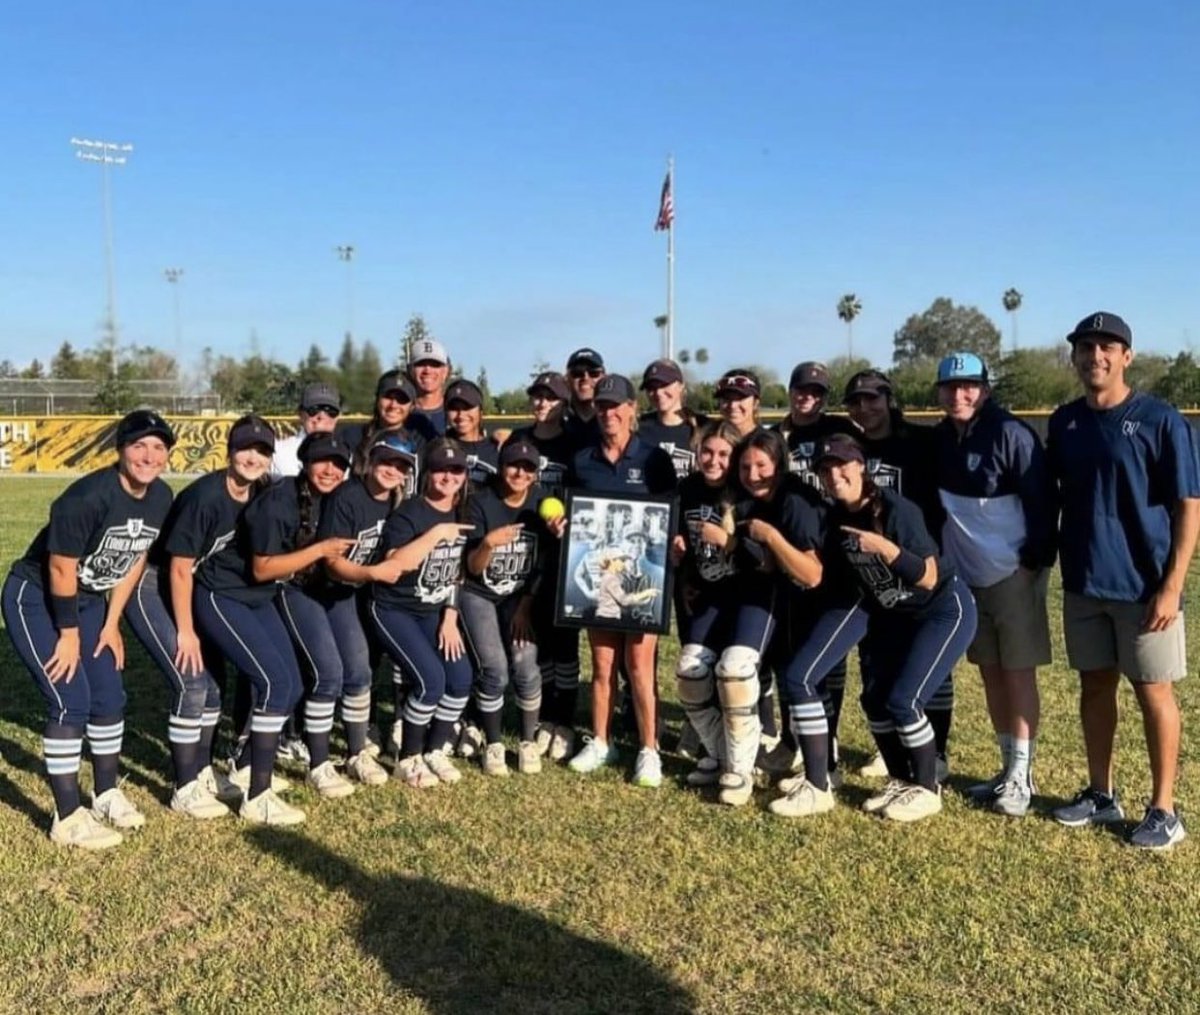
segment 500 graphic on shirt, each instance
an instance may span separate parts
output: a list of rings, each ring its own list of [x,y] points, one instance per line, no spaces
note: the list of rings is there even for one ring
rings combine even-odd
[[[731,560],[721,549],[700,539],[700,533],[703,523],[708,522],[720,526],[724,525],[722,515],[708,505],[703,506],[685,512],[685,522],[689,539],[695,558],[697,571],[702,580],[709,582],[716,582],[735,573],[735,568]]]
[[[347,556],[350,562],[357,565],[367,565],[373,560],[379,543],[384,525],[384,520],[380,519],[368,528],[359,531],[355,537],[355,542]]]
[[[159,534],[159,530],[145,525],[142,519],[129,519],[122,525],[109,528],[104,533],[96,549],[78,563],[77,574],[79,584],[90,591],[101,592],[113,588],[127,575],[138,558],[147,552]]]
[[[517,590],[528,576],[536,559],[538,543],[536,533],[522,532],[516,540],[495,548],[482,577],[483,584],[494,593],[501,596],[508,595]]]
[[[417,578],[415,590],[418,600],[425,603],[442,603],[448,599],[459,580],[462,564],[462,550],[465,545],[465,539],[451,543],[439,543],[424,561]]]
[[[846,555],[849,562],[855,569],[863,583],[882,606],[890,608],[911,597],[912,592],[902,587],[900,580],[887,566],[883,564],[877,554],[851,550],[847,545]]]

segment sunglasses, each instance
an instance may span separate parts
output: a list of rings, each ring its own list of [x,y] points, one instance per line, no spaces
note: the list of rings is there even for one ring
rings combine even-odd
[[[393,401],[402,404],[408,404],[412,401],[407,394],[400,390],[384,391],[379,397]]]
[[[338,407],[326,404],[319,404],[305,407],[303,411],[307,416],[314,417],[321,414],[325,414],[331,418],[337,418],[340,414],[340,410]]]
[[[529,473],[535,473],[539,470],[537,465],[527,461],[520,460],[508,463],[506,467]]]
[[[570,370],[568,375],[573,379],[577,380],[586,377],[597,379],[603,376],[605,372],[602,368],[575,368]]]

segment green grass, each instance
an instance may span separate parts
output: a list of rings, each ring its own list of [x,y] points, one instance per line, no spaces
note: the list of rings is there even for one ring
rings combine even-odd
[[[744,810],[728,810],[681,786],[684,764],[668,758],[669,784],[657,793],[631,789],[622,770],[584,779],[561,769],[498,783],[473,772],[458,786],[418,794],[393,784],[338,802],[320,802],[305,788],[290,795],[308,809],[309,822],[293,833],[250,831],[232,820],[193,825],[169,813],[164,688],[130,637],[127,789],[148,814],[147,827],[118,850],[93,856],[57,850],[46,839],[51,803],[39,760],[40,700],[6,640],[0,652],[0,873],[0,1011],[209,1012],[666,1012],[1195,1010],[1200,968],[1200,848],[1190,842],[1167,857],[1136,854],[1105,830],[1062,830],[1040,813],[1018,823],[970,809],[952,792],[941,816],[913,827],[893,827],[856,811],[868,784],[851,777],[835,813],[807,823],[780,821],[764,811],[765,794]],[[1042,808],[1073,793],[1085,778],[1073,678],[1061,662],[1043,675],[1044,729],[1037,762]],[[951,753],[956,786],[990,774],[996,761],[976,674],[964,665],[958,670],[959,702]],[[23,550],[65,480],[4,480],[0,556],[6,563]],[[1149,788],[1137,708],[1125,687],[1119,741],[1119,782],[1133,811]],[[844,720],[844,750],[852,763],[864,759],[870,742],[853,700]],[[660,676],[669,726],[677,728],[668,644]],[[1197,772],[1195,753],[1185,745],[1180,795],[1186,808]],[[1196,682],[1180,685],[1186,716],[1195,715]]]

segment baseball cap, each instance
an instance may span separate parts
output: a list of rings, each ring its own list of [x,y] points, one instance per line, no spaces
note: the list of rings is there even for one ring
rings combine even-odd
[[[987,369],[982,359],[974,353],[966,352],[957,352],[944,357],[939,363],[937,375],[937,384],[959,381],[989,383],[989,378]]]
[[[685,381],[681,368],[671,359],[659,359],[650,363],[644,371],[641,388],[645,390],[655,386],[664,386],[671,383]]]
[[[451,468],[467,469],[467,456],[459,444],[451,439],[444,439],[429,446],[425,452],[424,463],[426,471]]]
[[[852,461],[865,462],[864,452],[860,444],[852,436],[844,434],[834,434],[823,439],[818,446],[817,453],[815,459],[818,464],[824,460],[831,459],[843,462],[848,462]]]
[[[158,436],[169,449],[176,443],[176,438],[171,428],[164,418],[152,409],[136,409],[121,419],[117,426],[115,437],[116,448],[119,450],[148,436]]]
[[[472,408],[482,407],[483,397],[481,389],[474,383],[468,380],[461,379],[455,381],[447,390],[444,397],[444,402],[448,407],[451,402],[461,402]]]
[[[331,406],[340,409],[341,403],[340,395],[336,387],[326,382],[314,382],[305,386],[302,392],[299,407],[303,409],[318,406]]]
[[[397,393],[403,394],[408,401],[415,401],[416,397],[415,388],[410,380],[399,370],[392,370],[381,375],[377,384],[376,398]]]
[[[418,456],[414,446],[397,434],[387,434],[372,444],[369,453],[371,459],[376,460],[395,459],[407,462],[410,466],[415,465]]]
[[[848,403],[856,396],[861,394],[882,395],[891,394],[893,389],[889,377],[878,370],[864,370],[856,373],[848,381],[845,389],[843,401]]]
[[[413,344],[410,354],[410,361],[414,364],[425,362],[434,362],[440,365],[445,366],[449,364],[449,358],[445,348],[441,343],[434,339],[421,339]]]
[[[715,390],[715,395],[719,398],[729,395],[739,398],[750,397],[758,398],[761,394],[761,387],[757,377],[747,370],[732,370],[727,372],[718,380]]]
[[[585,347],[576,350],[570,356],[567,362],[567,371],[578,367],[591,366],[604,369],[603,357],[593,349]]]
[[[1081,338],[1090,335],[1105,336],[1121,342],[1128,347],[1132,347],[1133,341],[1132,331],[1127,323],[1118,315],[1103,311],[1099,311],[1081,320],[1067,338],[1072,345]]]
[[[501,467],[521,462],[531,464],[536,468],[540,465],[541,454],[534,445],[526,440],[519,438],[505,443],[501,450],[499,458]]]
[[[789,384],[789,390],[796,390],[808,386],[815,386],[828,393],[830,386],[830,379],[828,369],[825,364],[814,361],[806,361],[797,365],[792,372]]]
[[[565,401],[570,398],[570,390],[565,379],[562,374],[550,371],[538,374],[526,390],[527,395],[533,396],[537,391],[542,390],[548,391],[556,400]]]
[[[340,459],[348,466],[352,462],[353,454],[349,446],[337,434],[326,432],[309,434],[298,447],[297,456],[302,464],[307,465],[313,462],[331,459]]]
[[[636,392],[631,382],[624,375],[614,374],[607,374],[596,383],[593,399],[595,403],[620,403],[636,401]]]
[[[267,421],[255,415],[246,415],[235,421],[230,430],[227,443],[228,452],[233,452],[256,446],[264,446],[273,453],[276,441],[276,435],[274,429]]]

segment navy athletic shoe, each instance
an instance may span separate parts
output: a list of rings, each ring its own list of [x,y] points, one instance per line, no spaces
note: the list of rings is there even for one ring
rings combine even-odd
[[[1160,808],[1148,807],[1142,821],[1133,829],[1128,838],[1129,844],[1137,848],[1153,850],[1166,850],[1183,841],[1187,833],[1179,817],[1175,814]]]
[[[1059,823],[1068,827],[1080,827],[1091,824],[1103,825],[1122,821],[1126,815],[1120,805],[1116,791],[1110,796],[1087,786],[1075,796],[1071,803],[1055,809],[1052,816]]]

